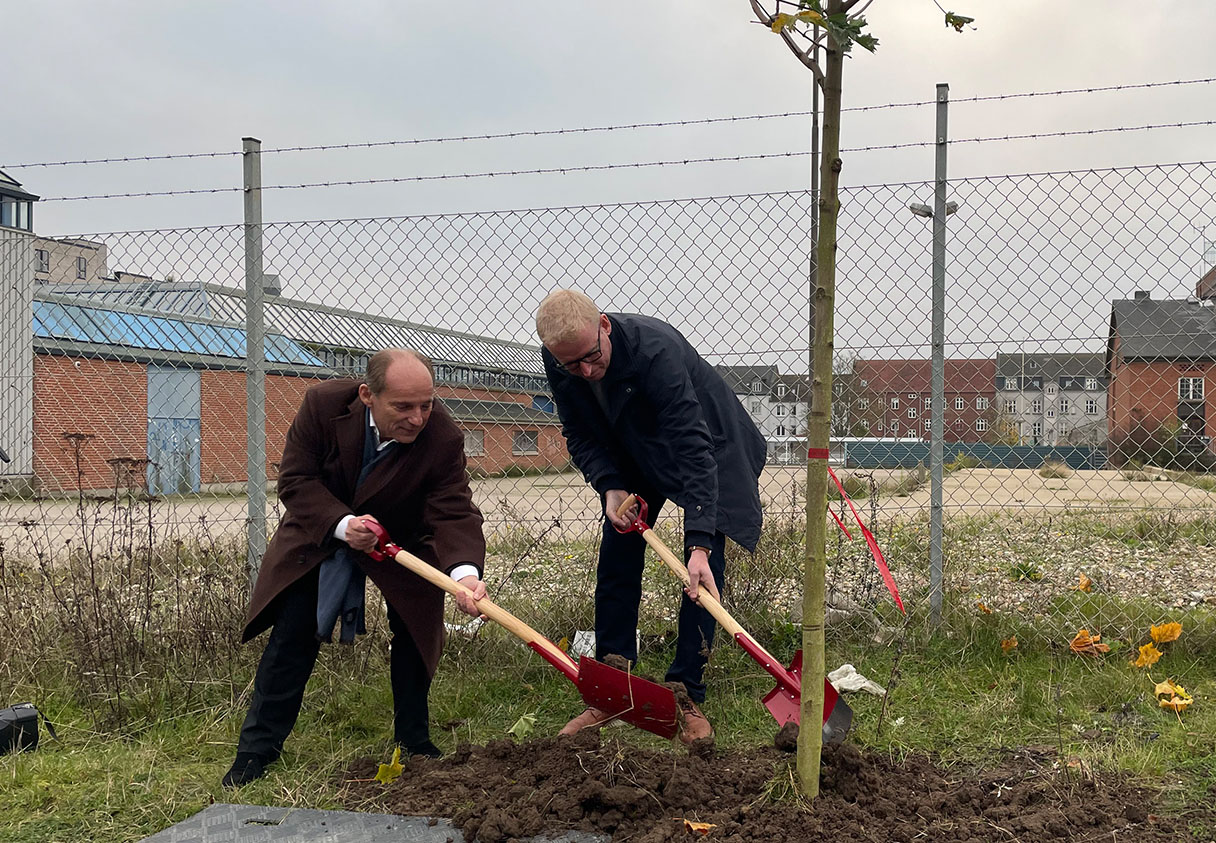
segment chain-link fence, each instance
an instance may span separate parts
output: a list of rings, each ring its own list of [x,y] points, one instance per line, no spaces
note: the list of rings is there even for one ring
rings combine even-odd
[[[1216,216],[1216,165],[1177,165],[951,180],[946,238],[943,375],[937,395],[932,384],[931,232],[931,181],[843,190],[833,391],[833,468],[877,535],[914,616],[930,597],[933,543],[930,421],[940,413],[945,463],[941,485],[943,605],[948,616],[1003,612],[1050,635],[1089,626],[1134,639],[1150,623],[1203,611],[1216,601],[1211,433],[1216,427],[1206,376],[1216,359],[1216,279],[1201,234]],[[804,508],[812,195],[794,192],[586,207],[260,225],[264,336],[265,443],[254,440],[254,462],[268,478],[267,530],[281,511],[272,489],[285,434],[305,390],[323,378],[360,377],[369,354],[387,345],[416,348],[434,359],[438,394],[463,428],[474,493],[492,539],[491,578],[516,589],[516,605],[548,598],[527,582],[589,580],[601,517],[598,499],[571,466],[543,372],[532,322],[538,300],[559,285],[582,288],[606,311],[644,312],[675,324],[728,381],[770,444],[762,485],[768,530],[754,560],[734,554],[733,598],[749,618],[786,619],[797,615]],[[247,228],[232,226],[50,238],[13,228],[0,231],[4,297],[0,445],[6,452],[0,534],[5,559],[46,559],[65,548],[163,547],[202,536],[243,542],[260,517],[248,504]],[[889,634],[896,621],[864,544],[837,537],[829,551],[829,622],[837,633]],[[585,587],[567,596],[573,625],[590,625]],[[679,530],[669,511],[663,528]]]

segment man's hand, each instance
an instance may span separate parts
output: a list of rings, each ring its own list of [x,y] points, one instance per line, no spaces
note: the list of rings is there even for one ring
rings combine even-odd
[[[347,524],[345,540],[350,547],[365,553],[375,549],[377,545],[377,540],[375,534],[365,526],[364,521],[370,521],[374,523],[379,523],[375,517],[370,515],[362,515],[351,519]]]
[[[454,599],[460,611],[475,617],[481,616],[474,602],[479,601],[487,596],[487,591],[485,583],[474,575],[469,575],[458,581],[470,591],[454,594]]]
[[[613,525],[622,530],[627,529],[638,514],[638,508],[636,503],[627,511],[625,519],[618,517],[616,513],[620,506],[629,496],[628,491],[612,489],[605,493],[605,513],[608,519]]]
[[[697,601],[699,594],[699,589],[703,587],[707,591],[717,600],[721,601],[708,560],[708,555],[704,549],[698,548],[691,552],[687,567],[690,581],[685,590],[690,599]]]

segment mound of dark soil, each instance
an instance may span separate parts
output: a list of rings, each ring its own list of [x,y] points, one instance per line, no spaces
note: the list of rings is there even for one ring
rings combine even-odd
[[[498,843],[573,829],[611,834],[613,840],[646,843],[700,839],[685,829],[683,819],[715,824],[707,841],[802,841],[845,840],[855,843],[942,841],[963,843],[1113,840],[1146,843],[1193,841],[1191,827],[1216,827],[1216,810],[1177,819],[1155,815],[1157,795],[1112,778],[1091,778],[1059,770],[1049,751],[1011,753],[998,768],[982,771],[943,770],[927,758],[914,755],[901,763],[848,746],[825,747],[819,797],[810,809],[793,798],[793,758],[772,748],[703,757],[681,753],[647,750],[588,732],[572,738],[542,738],[518,744],[504,739],[483,747],[463,746],[453,755],[437,761],[409,760],[403,775],[387,787],[367,780],[376,773],[377,761],[358,761],[342,775],[347,808],[452,818],[467,840]]]

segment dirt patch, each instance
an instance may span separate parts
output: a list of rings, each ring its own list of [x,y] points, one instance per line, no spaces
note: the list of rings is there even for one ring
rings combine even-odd
[[[1188,827],[1216,828],[1216,809],[1206,808],[1182,818],[1157,815],[1158,794],[1113,778],[1061,774],[1048,751],[1011,752],[998,768],[987,770],[944,770],[922,755],[897,763],[848,745],[825,748],[820,797],[809,810],[792,797],[792,758],[772,747],[709,757],[643,749],[590,732],[570,738],[543,738],[519,744],[504,740],[482,747],[464,746],[442,760],[410,760],[403,775],[387,787],[369,781],[378,763],[367,758],[343,772],[343,801],[348,808],[401,814],[451,817],[467,840],[498,843],[573,830],[607,833],[616,841],[643,843],[699,839],[685,830],[682,819],[716,824],[707,839],[721,841],[818,841],[828,839],[865,843],[940,841],[952,843],[1125,840],[1144,843],[1196,841]]]

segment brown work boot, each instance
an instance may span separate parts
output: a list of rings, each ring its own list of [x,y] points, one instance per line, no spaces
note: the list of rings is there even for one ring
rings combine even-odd
[[[573,735],[586,728],[598,728],[616,719],[615,716],[594,707],[587,707],[583,712],[571,720],[557,734],[566,736]]]
[[[686,745],[691,745],[696,741],[713,737],[714,732],[710,723],[694,702],[686,697],[678,697],[678,704],[679,740]]]

